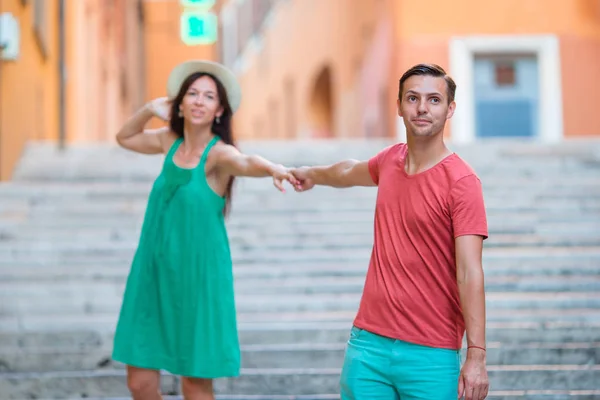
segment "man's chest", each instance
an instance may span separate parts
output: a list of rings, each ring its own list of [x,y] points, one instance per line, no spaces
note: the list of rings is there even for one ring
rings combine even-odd
[[[391,175],[381,177],[379,184],[376,206],[379,215],[400,223],[404,229],[435,230],[449,227],[451,223],[450,205],[448,201],[448,190],[445,185],[430,179],[413,179]]]

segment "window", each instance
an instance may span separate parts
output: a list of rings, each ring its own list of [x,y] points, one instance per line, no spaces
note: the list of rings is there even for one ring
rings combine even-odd
[[[516,83],[516,78],[515,67],[514,63],[510,62],[495,63],[495,81],[498,86],[514,86]]]

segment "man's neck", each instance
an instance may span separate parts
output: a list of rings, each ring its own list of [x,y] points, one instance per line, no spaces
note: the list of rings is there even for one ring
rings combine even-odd
[[[452,153],[446,146],[443,140],[443,136],[441,133],[432,137],[415,137],[411,135],[407,136],[408,154],[405,164],[405,169],[408,174],[411,175],[419,173],[429,169],[434,166]]]

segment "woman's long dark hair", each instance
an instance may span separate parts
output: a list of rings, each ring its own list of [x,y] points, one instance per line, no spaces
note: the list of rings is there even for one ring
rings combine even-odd
[[[219,99],[223,112],[219,119],[218,123],[214,119],[211,130],[214,134],[220,137],[223,142],[230,145],[235,146],[233,135],[231,129],[231,122],[233,114],[225,88],[221,82],[214,76],[210,74],[202,72],[198,72],[192,74],[184,80],[177,95],[172,102],[171,112],[171,116],[169,124],[171,130],[180,137],[184,137],[184,118],[179,116],[179,107],[190,86],[198,79],[204,76],[208,76],[215,82]],[[226,203],[223,211],[226,216],[230,209],[234,179],[233,175],[228,182],[225,194]]]

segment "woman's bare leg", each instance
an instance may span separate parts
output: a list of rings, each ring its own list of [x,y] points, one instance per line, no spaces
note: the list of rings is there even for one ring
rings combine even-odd
[[[127,366],[127,381],[128,387],[133,398],[133,400],[163,400],[160,391],[160,373],[156,370],[145,369],[129,366]]]
[[[212,379],[190,378],[182,377],[182,389],[184,400],[214,400],[214,396]]]

